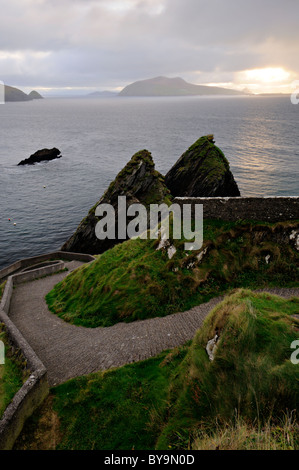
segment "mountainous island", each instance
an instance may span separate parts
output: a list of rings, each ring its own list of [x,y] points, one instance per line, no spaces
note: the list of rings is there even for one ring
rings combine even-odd
[[[45,161],[50,161],[54,159],[57,159],[62,157],[60,150],[54,147],[55,148],[49,149],[43,149],[39,150],[33,154],[28,158],[23,160],[18,163],[18,166],[27,165],[34,165],[35,163],[39,163]]]
[[[244,95],[245,93],[235,90],[218,87],[192,84],[179,77],[171,78],[161,76],[149,79],[137,81],[125,87],[119,94],[119,96],[184,96],[215,95]]]
[[[39,99],[43,99],[43,98],[38,92],[34,90],[27,94],[20,90],[20,89],[6,85],[4,85],[4,93],[5,102],[17,102],[30,101]],[[0,85],[0,92],[2,92],[3,90],[3,85]]]

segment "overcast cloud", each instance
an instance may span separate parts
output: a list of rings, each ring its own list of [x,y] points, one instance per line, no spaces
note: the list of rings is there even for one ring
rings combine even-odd
[[[259,91],[287,91],[292,81],[299,78],[299,60],[298,56],[299,34],[299,0],[8,0],[0,0],[0,80],[8,84],[26,89],[60,88],[69,87],[76,89],[87,87],[91,90],[120,88],[135,80],[149,78],[159,75],[180,76],[193,83],[204,84],[216,84],[241,88],[247,87]]]

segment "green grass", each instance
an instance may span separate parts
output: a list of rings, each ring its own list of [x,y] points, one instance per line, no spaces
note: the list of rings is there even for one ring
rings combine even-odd
[[[24,370],[24,364],[22,364],[23,359],[19,353],[14,353],[11,348],[6,335],[4,325],[0,323],[0,341],[4,342],[5,348],[5,364],[3,365],[0,364],[0,418],[2,417],[3,413],[8,405],[11,401],[16,393],[21,387],[26,379],[28,374]]]
[[[158,240],[130,240],[114,247],[103,254],[92,263],[77,269],[56,286],[46,297],[50,310],[66,321],[87,327],[109,326],[122,321],[127,322],[159,316],[163,316],[190,308],[237,287],[248,287],[253,289],[276,285],[281,287],[298,285],[298,265],[299,255],[287,236],[299,222],[270,224],[240,222],[236,223],[229,222],[205,221],[204,228],[204,249],[206,253],[200,262],[197,258],[198,252],[184,252],[184,240],[176,240],[172,241],[178,251],[170,261],[166,250],[157,250]],[[266,262],[266,255],[270,255],[270,263]]]
[[[228,448],[228,435],[236,441],[230,443],[231,447],[248,448],[299,448],[298,425],[294,411],[297,405],[298,393],[299,368],[290,361],[291,352],[290,344],[299,337],[299,323],[291,316],[299,311],[299,298],[286,300],[265,293],[259,294],[244,290],[239,290],[219,304],[208,316],[192,342],[151,359],[119,368],[74,379],[52,389],[52,414],[47,420],[41,411],[29,422],[17,447],[30,449],[36,444],[38,435],[43,448],[49,448],[49,443],[45,436],[51,435],[56,449],[90,449],[121,450],[158,449],[162,450],[200,448]],[[208,340],[214,337],[216,330],[220,337],[214,361],[209,361],[205,348]],[[53,422],[60,424],[53,432]],[[43,430],[47,421],[47,435]]]
[[[137,449],[155,448],[155,437],[165,419],[168,389],[168,385],[175,363],[168,367],[160,367],[165,354],[147,361],[124,367],[117,370],[81,378],[58,387],[54,392],[55,398],[54,407],[59,416],[63,416],[61,429],[64,437],[58,448],[63,449]],[[182,356],[179,352],[173,363],[178,362]]]
[[[36,442],[41,441],[41,448],[49,449],[49,440],[46,436],[52,436],[52,449],[91,450],[101,449],[138,450],[154,448],[156,439],[164,425],[168,412],[168,388],[173,376],[186,353],[186,348],[182,347],[169,352],[164,352],[156,357],[151,359],[112,370],[96,373],[71,380],[51,390],[51,412],[47,403],[41,411],[28,420],[21,438],[17,444],[17,448],[36,448]],[[56,436],[53,436],[53,422],[59,422],[59,429],[56,428]]]
[[[258,295],[244,289],[227,298],[212,311],[204,323],[203,328],[197,332],[181,370],[178,383],[185,383],[178,399],[174,396],[175,406],[175,413],[168,423],[158,441],[158,448],[164,448],[169,443],[180,447],[181,440],[175,438],[178,433],[190,439],[190,434],[195,435],[198,427],[203,426],[207,431],[214,432],[216,422],[223,427],[234,424],[235,417],[240,417],[251,425],[256,424],[261,427],[271,420],[278,422],[287,410],[290,412],[297,409],[298,394],[299,368],[290,362],[291,352],[290,344],[299,337],[298,322],[290,316],[299,312],[299,299],[286,300],[264,293]],[[219,337],[215,358],[212,362],[208,359],[205,349],[208,341],[217,333]]]
[[[192,444],[192,450],[277,450],[291,450],[298,449],[299,431],[299,427],[294,413],[285,413],[281,419],[274,421],[270,420],[261,428],[256,424],[249,424],[241,418],[236,417],[235,422],[222,426],[217,423],[215,425],[215,431],[208,433],[204,427],[197,432],[198,436]]]
[[[4,282],[0,285],[0,301],[1,301],[3,294],[6,283],[6,281]]]

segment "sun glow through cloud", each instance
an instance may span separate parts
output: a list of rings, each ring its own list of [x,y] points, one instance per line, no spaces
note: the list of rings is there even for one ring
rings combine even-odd
[[[298,51],[299,31],[297,25],[299,2],[295,0],[272,0],[244,2],[211,0],[207,2],[203,0],[112,0],[62,0],[58,3],[51,0],[14,0],[4,3],[0,17],[0,80],[15,86],[65,90],[67,86],[76,89],[87,87],[91,90],[121,89],[132,82],[157,76],[181,77],[190,83],[228,88],[255,93],[292,93],[292,83],[299,79]],[[199,18],[213,19],[202,23],[199,28]]]
[[[246,70],[242,73],[246,81],[257,83],[272,83],[279,84],[286,81],[290,79],[291,74],[282,68],[278,67],[274,68],[260,68],[250,70]]]

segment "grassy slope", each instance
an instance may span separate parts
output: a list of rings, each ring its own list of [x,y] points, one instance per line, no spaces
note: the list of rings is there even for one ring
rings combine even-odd
[[[5,409],[24,382],[26,378],[26,373],[24,373],[21,361],[22,360],[18,354],[13,354],[8,342],[4,329],[3,325],[0,323],[0,339],[5,345],[5,364],[3,365],[0,364],[0,419]]]
[[[291,286],[298,284],[298,252],[290,244],[283,241],[287,236],[294,226],[298,227],[298,223],[261,224],[253,223],[231,223],[204,221],[204,247],[207,251],[201,262],[196,258],[197,252],[184,252],[184,241],[173,241],[177,251],[173,258],[169,260],[166,250],[156,250],[158,242],[154,240],[130,240],[106,252],[90,265],[81,267],[68,276],[49,293],[46,298],[50,309],[66,321],[88,327],[109,326],[121,321],[132,321],[151,317],[162,316],[179,311],[185,310],[235,287],[259,288],[269,285]],[[267,255],[271,255],[269,264],[265,260]]]
[[[175,402],[175,412],[159,439],[158,446],[163,448],[169,442],[175,442],[178,430],[187,438],[186,434],[193,426],[196,432],[199,423],[206,430],[214,430],[216,422],[224,427],[228,423],[234,423],[235,417],[244,419],[249,423],[263,426],[272,418],[274,422],[282,418],[284,412],[296,410],[298,397],[299,368],[290,362],[291,350],[290,345],[298,336],[298,322],[288,315],[299,313],[299,298],[289,301],[267,294],[254,294],[248,291],[241,291],[228,298],[213,310],[195,337],[184,362],[177,382],[182,384],[182,377],[186,377],[178,399],[174,398]],[[217,333],[220,337],[214,362],[210,362],[205,351],[206,343]],[[171,384],[175,392],[176,383]]]
[[[284,414],[296,408],[298,397],[299,368],[290,362],[290,343],[299,337],[298,322],[289,316],[299,312],[299,298],[287,301],[278,297],[241,290],[228,297],[211,312],[191,343],[148,360],[105,372],[98,373],[72,380],[52,390],[51,402],[53,407],[46,426],[46,416],[36,414],[26,427],[22,437],[17,444],[17,448],[48,448],[51,440],[52,448],[67,449],[176,449],[225,447],[228,431],[232,437],[239,431],[239,445],[248,448],[266,448],[299,448],[298,425],[292,419],[285,425],[281,424]],[[207,341],[213,337],[216,329],[220,337],[214,362],[210,362],[205,351]],[[52,422],[56,423],[54,432]]]

